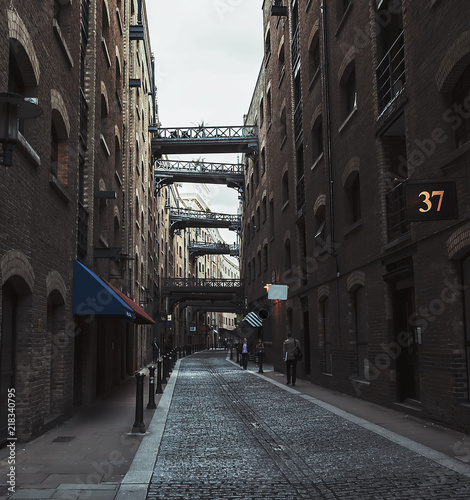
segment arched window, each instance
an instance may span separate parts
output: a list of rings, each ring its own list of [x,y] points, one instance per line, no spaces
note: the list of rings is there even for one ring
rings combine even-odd
[[[455,103],[455,110],[458,107],[462,107],[468,111],[463,114],[463,118],[459,116],[455,132],[456,144],[459,147],[470,140],[470,66],[469,64],[460,77],[455,86],[453,92],[453,99]]]

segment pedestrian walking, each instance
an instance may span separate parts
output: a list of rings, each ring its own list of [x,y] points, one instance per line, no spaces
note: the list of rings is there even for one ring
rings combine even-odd
[[[248,358],[248,345],[247,338],[244,338],[241,347],[242,365],[243,369],[247,370]]]
[[[292,385],[295,386],[296,378],[297,359],[294,352],[295,348],[299,346],[298,340],[292,338],[292,334],[290,331],[287,333],[287,337],[283,344],[283,358],[286,364],[287,385],[290,385],[292,380]]]
[[[258,373],[263,373],[263,369],[264,349],[264,344],[261,338],[259,338],[256,347],[256,355],[258,359]]]
[[[158,343],[156,338],[155,337],[152,343],[153,355],[153,361],[154,363],[158,360],[160,356],[159,355],[160,351]]]

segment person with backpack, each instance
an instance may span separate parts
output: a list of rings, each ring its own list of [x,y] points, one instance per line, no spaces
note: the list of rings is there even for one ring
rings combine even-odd
[[[292,380],[292,385],[295,386],[296,380],[296,374],[297,362],[301,356],[300,345],[299,341],[292,337],[292,332],[287,332],[287,337],[283,344],[283,358],[286,364],[287,385],[290,385]]]

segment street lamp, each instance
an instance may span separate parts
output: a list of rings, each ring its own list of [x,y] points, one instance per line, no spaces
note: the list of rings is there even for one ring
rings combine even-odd
[[[0,93],[0,142],[2,143],[1,164],[5,166],[12,166],[13,149],[18,141],[18,121],[21,119],[29,119],[39,117],[42,113],[42,109],[36,104],[30,100],[25,99],[22,95],[9,92],[4,93]]]

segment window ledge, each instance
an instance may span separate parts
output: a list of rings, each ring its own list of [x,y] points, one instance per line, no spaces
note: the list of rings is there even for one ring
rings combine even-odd
[[[468,141],[448,155],[444,157],[438,166],[438,168],[442,170],[454,167],[454,165],[449,165],[454,161],[458,159],[461,156],[470,151],[470,141]],[[455,167],[461,166],[460,163],[457,165]]]
[[[110,157],[110,152],[105,139],[103,135],[104,134],[100,134],[100,141],[105,151],[107,156]]]
[[[407,232],[396,238],[385,245],[384,248],[385,251],[389,250],[399,245],[404,242],[412,240],[411,239],[411,233]]]
[[[334,36],[337,37],[345,24],[347,19],[348,18],[353,6],[353,2],[351,1],[348,5],[339,23],[336,31]]]
[[[341,126],[339,127],[338,132],[339,133],[341,133],[348,124],[350,122],[357,112],[357,106],[355,106],[348,116],[346,118]]]
[[[281,211],[285,211],[289,205],[289,200],[287,200],[283,205],[281,209]]]
[[[312,172],[320,163],[321,163],[324,157],[324,153],[322,152],[317,158],[314,162],[310,168]]]
[[[51,186],[67,203],[71,201],[71,197],[68,191],[52,173],[50,173],[49,176],[49,183]]]
[[[102,42],[102,44],[106,59],[108,67],[111,67],[111,61],[105,38],[103,36],[101,40]]]
[[[281,142],[280,147],[281,151],[282,150],[284,146],[287,141],[287,135],[285,135]]]
[[[18,132],[18,143],[19,149],[23,155],[27,157],[33,165],[35,167],[41,167],[41,160],[39,156],[33,148],[21,133],[22,132]]]
[[[308,88],[308,92],[312,92],[311,91],[318,78],[320,74],[320,66],[318,66],[309,84]]]
[[[350,379],[354,384],[360,384],[366,386],[370,386],[370,381],[365,379],[354,376],[351,376]]]
[[[361,218],[354,222],[346,228],[343,234],[343,236],[347,236],[356,230],[357,228],[362,227],[363,223],[363,219]]]
[[[53,29],[56,36],[63,52],[65,56],[70,67],[71,68],[75,67],[74,66],[73,59],[71,55],[66,42],[63,36],[59,25],[56,19],[53,19]]]

